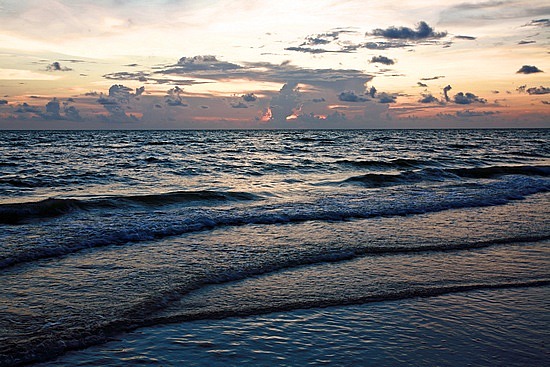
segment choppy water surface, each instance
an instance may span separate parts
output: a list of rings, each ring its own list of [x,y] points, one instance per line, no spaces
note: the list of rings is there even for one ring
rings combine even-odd
[[[309,308],[329,319],[332,312],[358,315],[376,306],[410,323],[421,309],[404,312],[394,306],[423,298],[421,310],[441,309],[441,301],[463,309],[469,294],[517,298],[524,292],[545,292],[550,281],[549,226],[550,153],[549,130],[440,131],[209,131],[123,132],[0,132],[0,283],[0,365],[15,365],[51,359],[72,349],[81,349],[138,328],[149,338],[165,337],[165,332],[148,334],[146,327],[178,323],[174,328],[197,327],[198,333],[214,319],[250,315],[249,323],[273,312],[284,312],[272,317],[296,317],[292,310]],[[504,337],[523,345],[532,335],[525,332],[524,318]],[[548,297],[535,297],[519,305],[527,314],[548,306]],[[257,356],[251,348],[242,347],[231,362],[254,361]],[[365,344],[363,353],[348,355],[351,363],[376,352]],[[544,347],[533,346],[526,353],[536,359],[548,354]],[[427,355],[424,363],[446,364],[441,357]],[[395,346],[405,351],[412,341],[405,336]],[[491,301],[479,302],[480,312],[491,312]],[[457,338],[462,331],[447,327],[448,338]],[[248,324],[250,339],[258,331]],[[173,355],[158,355],[165,364]],[[381,324],[391,317],[377,314]],[[494,342],[493,351],[505,350]],[[82,356],[82,363],[97,364]],[[114,356],[101,355],[115,364]],[[424,325],[421,332],[429,333],[429,326]],[[482,325],[482,313],[475,321]],[[308,359],[303,363],[322,364]],[[343,363],[339,358],[328,362]]]

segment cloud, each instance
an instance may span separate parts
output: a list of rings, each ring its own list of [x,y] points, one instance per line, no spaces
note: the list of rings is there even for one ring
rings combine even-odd
[[[490,0],[478,2],[463,2],[447,8],[440,13],[440,24],[455,24],[474,23],[478,25],[482,22],[502,21],[508,19],[519,19],[534,16],[540,16],[540,14],[548,14],[550,11],[550,7],[543,2],[538,2],[534,1],[526,2],[522,0]]]
[[[422,78],[419,80],[426,81],[436,80],[438,79],[445,78],[445,76],[435,76],[433,77],[428,77]]]
[[[457,111],[456,110],[455,115],[460,118],[468,118],[486,116],[494,115],[500,113],[497,111],[479,111],[465,110],[463,111]]]
[[[312,102],[317,103],[321,103],[326,101],[325,98],[314,98],[313,97]]]
[[[46,67],[46,71],[53,71],[51,72],[59,71],[63,71],[63,72],[67,71],[71,71],[73,69],[66,67],[62,67],[60,63],[56,61]]]
[[[317,54],[323,53],[338,52],[346,52],[348,51],[340,50],[328,50],[324,49],[307,47],[299,46],[298,47],[292,46],[293,47],[288,47],[284,50],[293,51],[306,53]]]
[[[477,37],[461,35],[457,35],[453,37],[456,39],[469,40],[476,40],[477,38]]]
[[[450,100],[449,96],[448,95],[448,91],[449,91],[453,88],[449,85],[447,85],[447,86],[443,88],[443,90],[444,96],[446,101],[449,102]]]
[[[210,55],[200,55],[192,57],[181,57],[175,65],[172,65],[167,69],[157,73],[176,74],[199,73],[197,74],[225,71],[240,70],[242,66],[228,62],[218,60],[216,56]]]
[[[435,97],[431,94],[427,93],[426,94],[422,94],[422,98],[417,102],[424,103],[439,103],[440,101]]]
[[[522,40],[518,42],[518,45],[533,44],[537,42],[533,40],[525,41],[527,40]]]
[[[396,97],[393,95],[383,92],[378,94],[380,95],[378,96],[380,104],[381,103],[395,103],[396,101]]]
[[[16,110],[13,112],[20,113],[31,113],[38,114],[38,115],[42,114],[42,110],[38,107],[30,105],[25,102],[23,103],[18,105]]]
[[[392,39],[420,40],[428,39],[441,38],[445,37],[447,34],[447,32],[435,32],[433,28],[429,26],[426,22],[422,21],[416,25],[416,30],[406,27],[401,27],[397,28],[393,26],[386,29],[376,29],[371,32],[372,35]]]
[[[248,108],[248,104],[247,106],[246,104],[242,102],[237,102],[239,103],[231,103],[231,107],[234,108]]]
[[[244,101],[249,102],[253,102],[257,100],[257,97],[252,93],[248,93],[241,96]]]
[[[460,104],[464,104],[481,103],[483,104],[487,102],[486,99],[481,98],[472,93],[468,92],[464,93],[460,92],[455,95],[453,99],[455,103]]]
[[[171,106],[175,106],[186,107],[189,105],[185,103],[184,104],[181,95],[184,91],[179,86],[175,86],[175,87],[167,91],[167,95],[165,97],[165,101],[166,105]]]
[[[524,65],[515,73],[527,74],[531,74],[535,73],[544,72],[536,67],[537,66]]]
[[[356,94],[355,95],[355,91],[343,91],[338,95],[338,99],[341,101],[348,102],[363,102],[367,101],[367,99]]]
[[[272,97],[270,103],[270,107],[271,119],[280,122],[285,121],[287,117],[291,116],[295,110],[299,110],[300,103],[301,99],[301,94],[297,88],[296,89],[296,84],[285,84],[281,89],[278,94]]]
[[[528,94],[533,95],[538,95],[549,94],[550,92],[550,87],[545,87],[541,86],[539,87],[535,87],[529,88],[526,90]]]
[[[8,103],[8,101],[6,100],[2,100],[4,99],[0,100],[0,105],[7,105]]]
[[[45,107],[46,111],[46,113],[41,115],[43,118],[48,119],[58,120],[62,119],[61,115],[60,114],[61,109],[59,101],[54,97],[52,100],[47,103]]]
[[[395,64],[395,61],[385,56],[380,55],[378,56],[373,56],[371,60],[370,59],[370,63],[380,63],[386,65],[391,65]]]
[[[428,87],[428,85],[424,83],[420,82],[417,82],[417,85],[420,87]]]
[[[75,121],[81,121],[82,119],[78,110],[75,106],[65,106],[64,109],[64,113],[67,119]]]
[[[524,25],[525,26],[545,27],[550,27],[550,19],[546,18],[545,19],[541,19],[533,20],[530,22]]]
[[[139,72],[118,72],[110,73],[103,75],[104,78],[112,80],[137,80],[143,82],[147,81],[147,77],[151,74],[141,71]]]

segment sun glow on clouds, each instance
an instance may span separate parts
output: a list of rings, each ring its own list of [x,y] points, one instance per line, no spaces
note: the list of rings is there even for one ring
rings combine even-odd
[[[359,0],[273,1],[238,2],[227,0],[135,0],[131,2],[115,0],[6,0],[0,9],[0,53],[0,79],[5,80],[7,103],[0,105],[0,128],[10,127],[4,116],[21,121],[25,116],[12,113],[9,106],[18,105],[17,95],[44,95],[45,101],[27,101],[35,109],[44,109],[44,102],[56,97],[77,109],[84,120],[99,123],[100,115],[112,122],[119,116],[129,124],[154,128],[154,120],[176,129],[187,121],[230,127],[238,121],[259,125],[284,127],[286,122],[305,127],[355,127],[384,126],[384,121],[406,119],[419,118],[446,126],[457,126],[457,121],[498,119],[508,124],[519,115],[537,115],[535,127],[548,120],[550,95],[545,92],[550,85],[550,67],[548,63],[549,9],[544,0],[466,3],[462,0],[406,0],[390,3]],[[143,91],[112,106],[103,104],[112,84]],[[534,66],[543,71],[528,75],[515,73],[524,65]],[[453,86],[446,101],[443,90],[447,85]],[[540,87],[538,94],[527,94],[526,89]],[[63,68],[47,69],[56,63]]]

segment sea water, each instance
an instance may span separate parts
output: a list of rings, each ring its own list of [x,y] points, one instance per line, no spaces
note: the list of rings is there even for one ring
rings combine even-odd
[[[349,130],[345,131],[172,131],[0,132],[0,324],[0,365],[10,366],[52,360],[49,365],[241,365],[348,365],[352,364],[419,365],[543,365],[548,356],[549,333],[550,235],[550,130]]]

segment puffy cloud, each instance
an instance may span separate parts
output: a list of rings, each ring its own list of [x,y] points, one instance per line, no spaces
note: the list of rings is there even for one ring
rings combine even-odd
[[[343,91],[338,95],[338,99],[341,101],[348,102],[363,102],[367,101],[367,99],[359,95],[355,94],[355,91]]]
[[[429,26],[426,22],[422,21],[417,24],[416,30],[406,27],[401,27],[397,28],[393,26],[386,29],[377,29],[373,30],[371,34],[376,36],[380,36],[385,38],[394,39],[420,40],[427,39],[442,38],[446,36],[448,32],[435,32],[433,28]]]
[[[78,110],[75,106],[65,106],[64,109],[64,113],[67,119],[75,121],[81,121],[82,119]]]
[[[373,86],[372,85],[368,92],[371,98],[375,98],[376,92],[377,94],[377,89]]]
[[[526,74],[530,74],[544,72],[538,68],[539,67],[528,65],[524,65],[515,73]]]
[[[60,63],[56,61],[46,67],[46,70],[49,71],[70,71],[73,69],[66,67],[62,67]]]
[[[139,96],[145,92],[145,87],[143,86],[139,88],[137,88],[136,87],[135,96]]]
[[[42,112],[40,108],[35,106],[30,105],[25,102],[17,106],[17,109],[13,112],[20,113],[27,113],[42,114]]]
[[[183,93],[183,88],[182,90],[179,86],[175,86],[175,87],[167,91],[167,95],[165,97],[165,101],[166,105],[171,106],[177,106],[186,107],[189,105],[183,102],[182,96],[181,98],[181,93]]]
[[[526,90],[528,94],[533,95],[539,95],[548,94],[550,93],[550,89],[549,87],[545,87],[541,86],[539,87],[535,87],[529,88]]]
[[[385,56],[379,55],[381,56],[373,56],[371,60],[370,59],[370,63],[380,63],[386,65],[391,65],[395,64],[395,61]]]
[[[253,102],[257,100],[257,97],[252,93],[248,93],[241,96],[244,101],[249,102]]]
[[[431,94],[427,93],[428,94],[422,94],[422,98],[417,102],[424,103],[439,103],[440,101],[435,97]]]
[[[290,83],[283,85],[279,93],[272,97],[270,103],[271,119],[280,122],[285,121],[287,117],[292,115],[295,110],[299,110],[300,103],[301,99],[301,95],[295,84]]]
[[[486,99],[481,98],[472,93],[468,92],[464,93],[462,92],[458,92],[454,97],[454,102],[458,104],[464,104],[481,103],[483,104],[487,102]]]
[[[113,98],[120,101],[128,101],[130,98],[133,91],[133,89],[119,84],[115,84],[110,87],[108,93],[109,97]]]
[[[172,65],[169,69],[160,72],[163,73],[181,74],[197,72],[205,72],[220,71],[237,70],[242,68],[242,66],[228,62],[218,60],[216,56],[210,55],[199,55],[192,57],[181,57],[178,61],[176,65]]]
[[[52,100],[47,103],[45,107],[46,111],[46,113],[42,115],[45,119],[61,119],[60,110],[61,110],[59,101],[54,97]]]
[[[380,103],[395,103],[396,101],[396,96],[383,92],[381,93],[380,93],[378,97]]]

